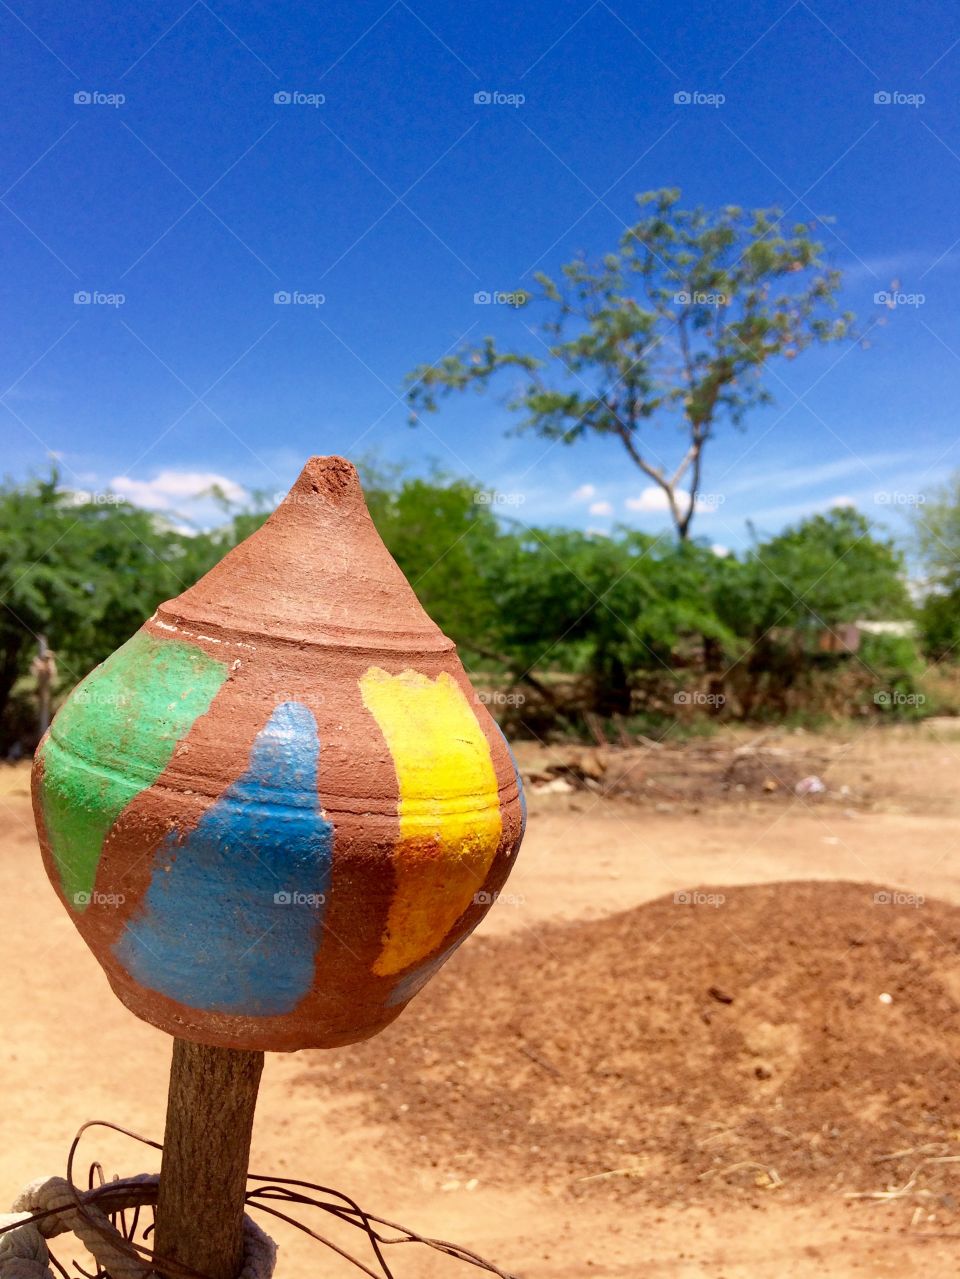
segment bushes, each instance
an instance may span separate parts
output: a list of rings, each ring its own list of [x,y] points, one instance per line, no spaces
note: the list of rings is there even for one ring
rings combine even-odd
[[[949,660],[956,661],[960,656],[960,589],[948,592],[931,594],[924,601],[919,610],[919,623],[924,651],[931,661],[939,662]]]
[[[645,722],[716,717],[761,718],[866,712],[918,713],[919,661],[913,642],[868,635],[858,656],[821,652],[820,638],[857,617],[894,618],[910,615],[901,557],[892,544],[874,536],[862,516],[847,508],[816,516],[755,545],[745,555],[716,555],[706,546],[619,527],[610,538],[566,528],[531,527],[496,516],[471,484],[442,477],[403,480],[368,471],[364,478],[370,510],[385,541],[429,612],[459,645],[466,665],[497,685],[524,690],[525,703],[512,703],[514,716],[540,733],[559,723],[568,729],[588,710],[606,717],[640,715]],[[241,511],[216,531],[191,536],[128,504],[79,502],[61,489],[56,473],[46,480],[0,490],[0,752],[21,738],[37,636],[45,634],[58,657],[61,695],[129,636],[162,600],[181,592],[263,519],[262,514]],[[945,611],[941,644],[949,649],[953,614]],[[18,680],[17,712],[4,711]],[[888,691],[889,705],[874,697]]]
[[[861,660],[875,678],[872,700],[875,708],[892,717],[902,719],[918,718],[935,710],[923,679],[926,667],[921,657],[917,641],[910,637],[880,634],[864,636],[861,649]]]
[[[41,635],[46,637],[57,656],[61,697],[126,639],[163,600],[177,594],[220,559],[226,550],[248,531],[250,516],[241,514],[217,532],[187,535],[147,512],[120,500],[96,501],[88,494],[75,494],[63,488],[55,469],[48,477],[21,485],[0,485],[0,756],[35,743],[36,732],[24,736],[24,711],[29,701],[31,664]],[[16,706],[10,705],[16,687]]]

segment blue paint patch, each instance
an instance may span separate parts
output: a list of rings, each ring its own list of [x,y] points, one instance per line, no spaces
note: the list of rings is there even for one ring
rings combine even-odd
[[[279,705],[254,742],[247,772],[224,792],[183,840],[174,832],[156,852],[151,882],[139,911],[113,949],[117,958],[137,982],[187,1006],[204,1011],[264,1016],[289,1013],[311,990],[332,863],[333,827],[322,815],[316,783],[320,745],[313,713],[295,701]]]
[[[518,791],[521,813],[521,828],[517,843],[512,851],[516,851],[525,834],[527,822],[527,807],[524,790],[517,761],[510,745],[498,724],[497,728],[501,735],[513,765]]]
[[[396,984],[385,1001],[387,1007],[395,1007],[413,998],[440,969],[466,939],[464,936],[438,956],[421,964],[407,972]]]

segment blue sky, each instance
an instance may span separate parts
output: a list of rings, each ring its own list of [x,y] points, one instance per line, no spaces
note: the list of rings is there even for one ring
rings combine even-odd
[[[846,278],[844,300],[869,330],[869,347],[825,347],[770,373],[776,404],[752,415],[745,433],[726,428],[710,447],[702,489],[714,497],[694,528],[720,546],[743,545],[748,517],[765,533],[842,497],[897,530],[907,506],[958,467],[960,208],[960,12],[947,3],[850,5],[835,0],[641,5],[590,0],[514,5],[395,0],[314,6],[275,3],[61,4],[21,0],[0,5],[4,60],[2,343],[3,471],[21,478],[59,454],[67,483],[206,519],[210,511],[190,495],[216,476],[241,491],[286,489],[309,454],[333,452],[446,470],[515,497],[521,519],[607,529],[617,520],[656,531],[666,522],[612,441],[565,447],[504,434],[511,420],[497,398],[458,398],[415,431],[400,400],[404,373],[469,339],[523,334],[515,311],[474,302],[475,293],[515,289],[574,255],[613,248],[640,190],[680,185],[687,203],[792,206],[791,219],[836,218],[821,235]],[[889,309],[873,302],[894,283],[923,302]],[[674,103],[682,91],[724,95],[721,106]],[[278,291],[323,296],[322,305],[274,303]],[[655,445],[669,459],[680,442],[666,425]],[[524,97],[522,104],[474,102],[478,92]],[[912,100],[876,103],[878,92]]]

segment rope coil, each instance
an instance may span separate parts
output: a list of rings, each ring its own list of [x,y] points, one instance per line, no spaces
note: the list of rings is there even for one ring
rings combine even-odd
[[[86,1130],[95,1127],[109,1129],[161,1153],[161,1144],[109,1121],[95,1120],[83,1124],[70,1145],[65,1176],[32,1183],[18,1197],[10,1214],[0,1214],[0,1279],[72,1279],[69,1273],[47,1247],[46,1239],[71,1231],[97,1260],[97,1270],[92,1276],[74,1261],[75,1270],[86,1279],[157,1279],[157,1271],[177,1279],[204,1279],[197,1272],[160,1255],[136,1238],[140,1208],[157,1208],[160,1175],[151,1173],[106,1182],[100,1162],[90,1164],[87,1190],[81,1190],[72,1176],[77,1148]],[[402,1244],[417,1244],[501,1279],[519,1279],[465,1247],[423,1235],[363,1208],[344,1192],[309,1181],[248,1173],[247,1207],[267,1214],[295,1228],[358,1269],[370,1279],[395,1279],[384,1252]],[[272,1279],[278,1245],[248,1216],[244,1217],[244,1260],[237,1279]],[[376,1270],[300,1220],[297,1213],[312,1209],[358,1229],[366,1237]],[[126,1210],[133,1210],[132,1222],[128,1225]],[[138,1232],[142,1241],[153,1229]]]
[[[159,1183],[158,1174],[147,1174],[110,1183],[79,1197],[72,1184],[60,1176],[32,1182],[18,1195],[9,1214],[0,1214],[0,1279],[55,1279],[46,1240],[71,1231],[112,1279],[156,1279],[153,1264],[134,1255],[129,1243],[94,1200],[105,1197],[114,1209],[156,1205]],[[244,1217],[244,1261],[238,1279],[271,1279],[275,1268],[277,1245],[248,1215]],[[20,1220],[23,1224],[11,1229]]]

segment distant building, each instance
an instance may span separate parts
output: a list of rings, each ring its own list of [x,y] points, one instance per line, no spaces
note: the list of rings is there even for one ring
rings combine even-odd
[[[855,654],[860,649],[861,631],[858,623],[842,623],[831,628],[827,627],[820,627],[816,633],[816,647],[818,652],[824,653]]]
[[[905,638],[911,638],[915,636],[917,631],[917,624],[912,620],[884,621],[858,620],[855,624],[862,634],[889,635]]]
[[[820,627],[817,631],[816,649],[819,653],[856,654],[859,650],[863,635],[883,635],[901,638],[912,638],[916,633],[916,623],[911,620],[894,620],[880,621],[859,619],[855,622],[838,624],[832,627]]]

